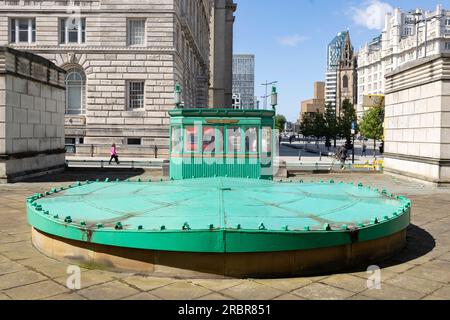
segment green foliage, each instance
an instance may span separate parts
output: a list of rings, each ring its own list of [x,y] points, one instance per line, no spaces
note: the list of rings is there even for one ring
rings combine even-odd
[[[323,115],[318,111],[315,113],[307,113],[303,115],[302,122],[300,126],[300,130],[304,137],[315,137],[316,139],[320,139],[326,135],[326,123]]]
[[[338,133],[338,123],[335,110],[332,106],[331,104],[328,104],[325,109],[324,117],[325,127],[325,133],[324,135],[326,139],[326,147],[331,147],[331,140],[336,138],[336,137]]]
[[[341,109],[342,110],[341,115],[339,119],[339,131],[341,136],[346,139],[347,143],[347,145],[351,145],[352,136],[351,132],[352,126],[352,122],[358,123],[357,122],[357,118],[355,109],[352,103],[347,99],[346,98],[343,102]]]
[[[376,141],[382,139],[383,135],[384,112],[384,108],[380,105],[371,108],[365,113],[363,118],[360,124],[360,131],[362,135],[366,138],[374,140],[374,151],[376,148]]]
[[[284,131],[285,125],[287,121],[285,117],[286,116],[281,115],[277,115],[275,118],[275,128],[279,130],[280,132]]]

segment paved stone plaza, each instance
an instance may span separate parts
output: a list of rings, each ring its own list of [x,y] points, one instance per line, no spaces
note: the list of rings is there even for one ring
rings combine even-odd
[[[121,274],[92,269],[86,265],[82,266],[81,290],[71,290],[66,287],[68,265],[43,256],[32,247],[30,239],[30,226],[26,223],[25,198],[35,193],[44,191],[64,183],[93,179],[94,175],[69,172],[64,174],[37,179],[33,181],[11,185],[0,185],[0,200],[2,207],[0,214],[0,300],[5,299],[161,299],[171,300],[178,299],[260,299],[264,300],[279,299],[285,300],[320,299],[450,299],[450,189],[437,189],[417,183],[378,174],[347,174],[304,176],[295,179],[313,180],[330,179],[359,182],[380,188],[384,187],[392,192],[406,195],[413,200],[412,224],[408,231],[407,246],[401,254],[381,264],[382,290],[368,290],[367,285],[368,275],[364,267],[340,274],[305,278],[258,280],[254,279],[246,280],[176,279],[149,277],[130,274]],[[94,178],[135,178],[137,173],[110,173],[97,174]],[[145,178],[154,173],[142,173]]]

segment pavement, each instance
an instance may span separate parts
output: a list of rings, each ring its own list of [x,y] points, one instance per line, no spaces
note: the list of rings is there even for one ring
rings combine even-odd
[[[224,280],[163,278],[110,272],[103,270],[96,270],[86,265],[81,265],[81,290],[71,290],[66,287],[68,264],[45,257],[34,249],[30,240],[30,226],[26,223],[25,198],[30,195],[47,190],[61,182],[71,182],[88,179],[109,177],[121,179],[135,177],[135,173],[99,173],[94,177],[89,173],[69,172],[63,174],[34,179],[27,182],[8,185],[0,185],[0,202],[3,207],[0,211],[0,300],[46,299],[55,300],[89,300],[112,299],[171,300],[185,299],[214,300],[235,300],[248,299],[271,300],[338,299],[362,300],[373,299],[439,299],[446,300],[450,299],[450,212],[450,190],[433,188],[425,185],[381,174],[342,174],[301,176],[296,178],[320,180],[325,179],[360,182],[379,188],[385,188],[392,192],[406,195],[412,199],[412,224],[408,231],[407,246],[400,254],[379,264],[381,271],[381,289],[368,289],[367,284],[369,276],[365,268],[351,270],[338,274],[298,278],[257,280],[259,279],[228,279]]]

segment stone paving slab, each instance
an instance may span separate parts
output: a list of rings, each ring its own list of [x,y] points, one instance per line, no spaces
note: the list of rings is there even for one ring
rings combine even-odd
[[[0,185],[0,202],[6,206],[0,213],[0,300],[17,299],[79,300],[88,299],[139,299],[143,300],[166,299],[192,299],[211,300],[234,299],[277,299],[281,300],[322,299],[350,299],[354,300],[379,299],[450,299],[450,195],[450,189],[438,189],[406,180],[379,174],[357,174],[339,173],[331,175],[300,176],[295,179],[317,180],[327,180],[361,182],[376,188],[385,188],[392,192],[402,194],[411,198],[413,202],[412,216],[413,226],[408,231],[407,246],[398,256],[381,263],[382,290],[368,290],[365,286],[368,275],[364,268],[339,274],[289,279],[253,279],[249,280],[229,279],[201,279],[185,280],[116,273],[99,270],[91,270],[89,266],[81,266],[81,290],[70,290],[66,288],[68,264],[44,256],[33,248],[30,239],[30,226],[26,223],[25,198],[30,195],[48,190],[52,187],[93,178],[92,174],[69,173],[47,178],[36,178],[31,182],[8,185]],[[123,173],[115,177],[102,172],[102,177],[119,178],[137,178]],[[141,178],[156,177],[152,174]]]
[[[301,288],[294,291],[292,293],[301,297],[310,300],[338,300],[347,299],[354,295],[354,293],[346,290],[334,287],[320,283],[313,283]]]
[[[82,289],[77,292],[78,294],[91,300],[115,300],[120,299],[138,294],[139,291],[118,281],[113,281],[115,282],[110,282],[98,285],[92,286],[86,289]]]
[[[60,285],[51,280],[47,280],[45,281],[13,288],[5,291],[6,294],[13,299],[18,300],[32,300],[41,299],[58,295],[70,291],[65,287]]]

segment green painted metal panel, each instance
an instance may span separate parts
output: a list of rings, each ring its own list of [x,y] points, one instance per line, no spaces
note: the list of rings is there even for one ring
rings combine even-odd
[[[251,179],[216,178],[161,182],[87,182],[55,189],[47,194],[30,197],[27,201],[28,220],[31,225],[44,232],[69,239],[108,245],[144,249],[189,252],[209,252],[216,253],[231,252],[265,252],[312,249],[342,245],[357,241],[362,242],[382,238],[406,229],[410,222],[411,201],[403,197],[397,197],[361,186],[341,183],[281,183]],[[329,231],[324,230],[326,225],[330,227]]]

